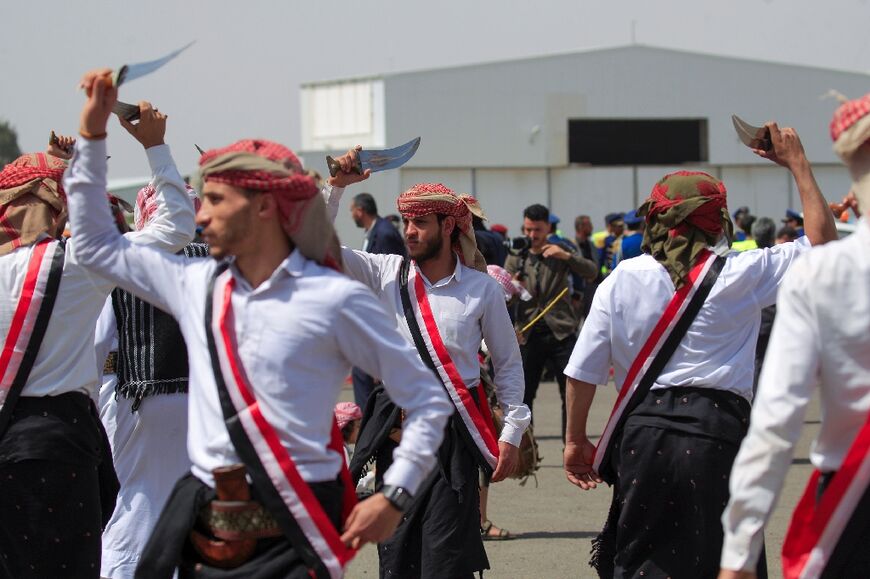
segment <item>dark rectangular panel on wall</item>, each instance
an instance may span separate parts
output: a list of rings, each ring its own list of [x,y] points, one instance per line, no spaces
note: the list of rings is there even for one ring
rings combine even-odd
[[[707,119],[568,119],[568,162],[595,165],[668,165],[704,162],[708,161],[707,132]]]

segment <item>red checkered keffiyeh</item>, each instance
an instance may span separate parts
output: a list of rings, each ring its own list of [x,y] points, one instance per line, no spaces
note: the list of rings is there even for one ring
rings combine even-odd
[[[0,171],[0,255],[4,255],[19,247],[32,244],[44,233],[55,236],[59,227],[65,222],[67,214],[65,195],[62,184],[62,177],[67,165],[62,159],[43,153],[34,153],[21,156]]]
[[[846,102],[839,107],[835,113],[831,125],[831,135],[834,142],[834,150],[847,166],[850,172],[853,183],[852,189],[856,196],[861,212],[866,213],[870,210],[870,93],[858,99]]]
[[[140,231],[149,223],[157,209],[157,192],[152,182],[138,191],[134,211],[134,223],[136,231]],[[186,191],[194,207],[194,211],[197,212],[201,205],[201,201],[195,191],[190,185],[185,185]]]
[[[300,188],[306,189],[307,182],[296,178],[303,173],[302,166],[297,156],[288,148],[278,143],[262,140],[242,140],[224,148],[206,151],[200,158],[199,165],[203,167],[223,156],[234,153],[248,153],[273,162],[284,167],[289,174],[281,175],[265,167],[258,170],[249,170],[231,169],[211,173],[208,180],[220,183],[225,183],[238,187],[260,191],[265,190],[284,190]]]
[[[520,291],[513,282],[512,276],[503,268],[497,265],[491,264],[487,266],[487,273],[499,283],[505,295],[505,300],[508,301],[514,296],[520,293]]]
[[[456,227],[460,232],[459,247],[454,248],[464,265],[474,268],[486,273],[486,264],[481,253],[477,250],[476,241],[472,227],[472,215],[486,219],[477,200],[469,195],[456,195],[452,190],[441,184],[427,183],[421,183],[415,185],[400,195],[397,201],[397,209],[404,218],[413,218],[431,214],[451,216],[456,219]]]
[[[352,402],[338,402],[334,408],[334,414],[340,430],[343,429],[347,424],[354,420],[361,420],[363,415],[359,406]]]
[[[207,151],[200,157],[200,176],[203,183],[213,182],[226,184],[243,189],[271,194],[276,199],[284,230],[303,256],[341,271],[340,246],[322,197],[313,178],[305,173],[296,155],[288,148],[269,140],[240,140],[225,148]]]
[[[65,194],[62,184],[62,177],[67,165],[63,160],[45,153],[24,154],[4,167],[0,175],[0,190],[6,190],[27,183],[36,179],[49,179],[55,182],[57,186],[57,191],[65,200]]]
[[[860,98],[845,102],[837,109],[830,124],[830,130],[832,141],[837,141],[843,132],[849,129],[860,119],[870,113],[870,93]]]

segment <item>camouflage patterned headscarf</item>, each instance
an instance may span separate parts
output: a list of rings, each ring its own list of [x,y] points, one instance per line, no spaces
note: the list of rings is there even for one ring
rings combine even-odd
[[[723,232],[730,242],[733,236],[733,228],[727,209],[725,184],[710,175],[702,172],[679,171],[665,176],[654,186],[650,196],[639,208],[638,215],[645,216],[647,225],[644,232],[642,250],[650,254],[666,268],[677,290],[685,284],[692,266],[703,251],[716,243]]]

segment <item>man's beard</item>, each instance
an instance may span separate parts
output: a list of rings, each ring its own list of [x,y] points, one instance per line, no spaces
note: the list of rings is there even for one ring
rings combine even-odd
[[[361,218],[353,217],[353,220],[355,224],[358,228],[364,228],[364,224]]]
[[[234,222],[226,224],[221,234],[217,235],[214,233],[205,236],[204,240],[209,244],[209,252],[211,256],[217,259],[225,258],[236,254],[242,241],[247,238],[251,229],[245,220],[237,218]]]
[[[443,245],[443,236],[439,233],[438,238],[425,244],[418,242],[418,253],[415,255],[410,255],[410,248],[409,251],[409,255],[418,263],[424,262],[436,258],[441,252]]]

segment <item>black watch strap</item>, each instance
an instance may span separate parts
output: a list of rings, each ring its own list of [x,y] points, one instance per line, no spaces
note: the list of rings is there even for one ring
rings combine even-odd
[[[404,512],[408,510],[413,500],[411,493],[406,489],[402,487],[390,485],[383,485],[380,491],[391,504],[399,511]]]

